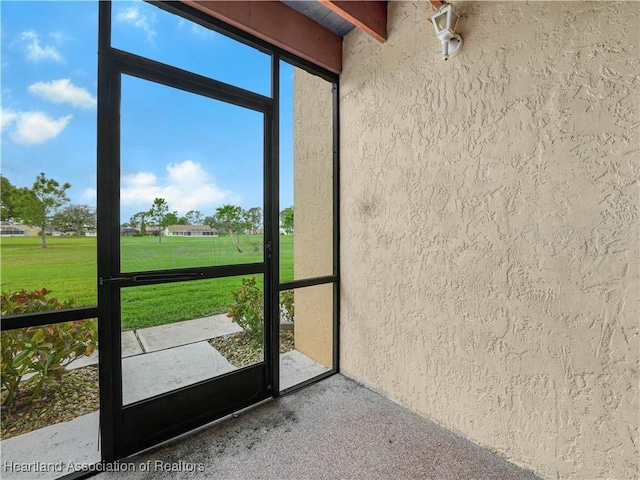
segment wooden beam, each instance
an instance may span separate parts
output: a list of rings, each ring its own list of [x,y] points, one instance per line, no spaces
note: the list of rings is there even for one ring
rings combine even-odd
[[[307,17],[278,1],[256,1],[252,0],[228,1],[184,0],[182,1],[203,12],[298,56],[339,75],[342,69],[342,38],[333,33]]]
[[[386,42],[387,36],[387,1],[352,1],[330,0],[318,0],[324,5],[331,10],[360,29],[364,31],[382,43]]]

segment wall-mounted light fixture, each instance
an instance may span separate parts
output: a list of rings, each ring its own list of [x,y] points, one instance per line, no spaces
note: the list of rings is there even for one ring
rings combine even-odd
[[[442,49],[443,59],[447,60],[451,57],[455,56],[461,50],[463,41],[461,36],[455,32],[459,18],[452,5],[448,3],[444,3],[433,16],[431,20],[434,26],[436,34],[442,43]]]

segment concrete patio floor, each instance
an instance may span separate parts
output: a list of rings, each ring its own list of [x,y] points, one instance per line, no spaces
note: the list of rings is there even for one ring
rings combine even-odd
[[[94,478],[102,480],[119,479],[131,480],[188,478],[193,479],[306,479],[386,479],[539,479],[533,473],[523,470],[465,439],[416,415],[378,394],[341,375],[335,375],[302,390],[262,404],[216,422],[195,432],[123,461],[131,467],[129,472],[103,473]]]

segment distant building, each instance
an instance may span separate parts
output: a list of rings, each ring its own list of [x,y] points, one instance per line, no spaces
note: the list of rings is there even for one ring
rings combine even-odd
[[[58,229],[50,226],[48,226],[45,231],[47,236],[49,236],[60,237],[65,235],[65,233]],[[40,234],[40,230],[38,228],[38,235]]]
[[[123,237],[130,237],[138,234],[139,230],[135,228],[131,227],[121,227],[120,230],[120,236]]]
[[[40,235],[41,229],[38,227],[34,227],[26,225],[20,224],[9,224],[5,225],[0,225],[0,236],[36,236]]]
[[[206,225],[172,225],[165,228],[162,235],[169,236],[194,237],[210,236],[211,237],[218,237],[218,231]]]
[[[15,225],[4,225],[0,226],[0,235],[5,236],[25,236],[25,230],[19,226]]]

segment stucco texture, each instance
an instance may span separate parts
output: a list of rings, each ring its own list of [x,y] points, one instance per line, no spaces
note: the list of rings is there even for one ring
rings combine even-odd
[[[441,47],[427,19],[433,11],[429,2],[390,2],[387,43],[381,44],[356,29],[345,38],[340,90],[341,138],[341,372],[377,389],[408,408],[547,478],[638,478],[639,374],[639,182],[640,4],[632,2],[455,2],[465,16],[459,26],[465,42],[462,53],[446,62],[440,57]]]
[[[296,280],[332,275],[334,271],[333,261],[333,125],[332,108],[333,84],[294,67],[294,102],[293,106],[294,154],[294,239],[294,276]],[[333,368],[333,285],[327,285],[295,289],[295,343],[296,349],[328,368]]]

